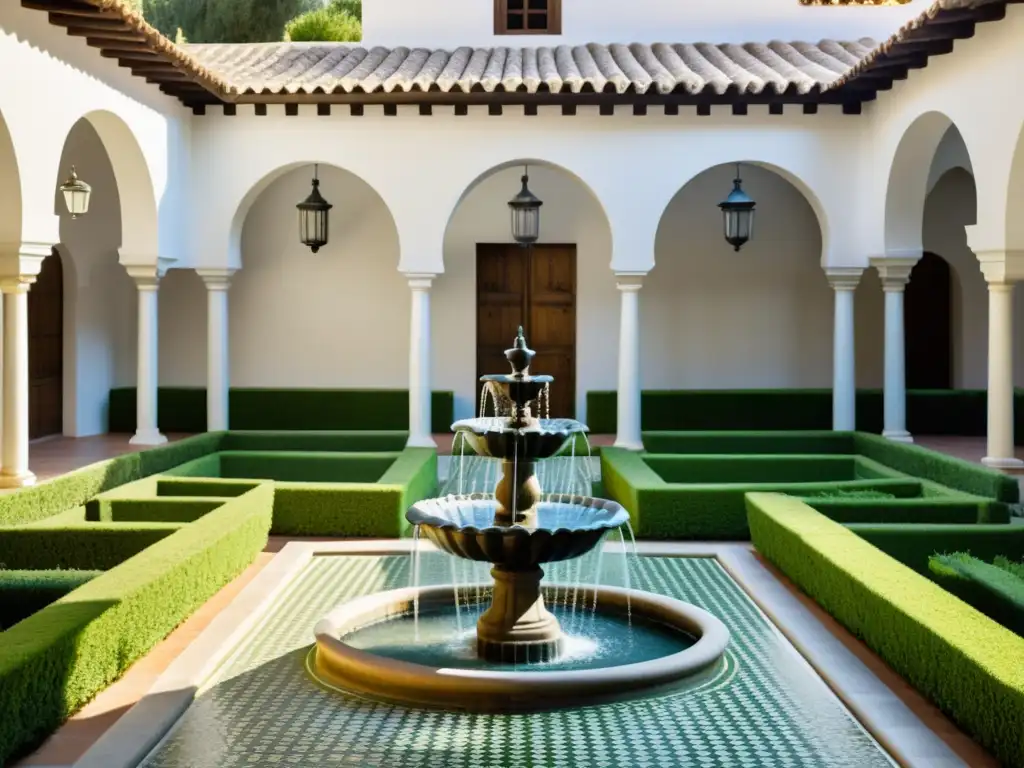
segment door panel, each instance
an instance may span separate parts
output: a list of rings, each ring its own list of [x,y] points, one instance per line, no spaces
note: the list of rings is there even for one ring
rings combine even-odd
[[[531,373],[552,375],[556,378],[551,390],[551,417],[572,417],[575,413],[575,245],[536,245],[528,249],[508,244],[479,244],[477,248],[477,376],[511,371],[503,352],[514,342],[519,324],[523,326],[529,345],[538,352],[531,366]]]
[[[28,294],[29,334],[29,435],[31,439],[63,433],[63,275],[60,257],[55,251],[42,262],[40,274]]]

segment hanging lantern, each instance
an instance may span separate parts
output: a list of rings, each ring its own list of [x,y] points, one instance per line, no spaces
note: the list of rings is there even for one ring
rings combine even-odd
[[[74,220],[88,212],[91,194],[91,186],[78,178],[75,168],[73,165],[70,175],[66,181],[60,186],[60,190],[64,197],[66,207]]]
[[[524,174],[521,178],[522,184],[522,190],[508,203],[511,213],[511,220],[512,236],[517,243],[524,247],[536,242],[539,236],[540,208],[543,203],[528,188],[528,168],[524,168]]]
[[[736,176],[733,189],[726,199],[719,206],[723,212],[725,236],[726,241],[733,246],[735,251],[739,251],[743,245],[751,239],[753,232],[755,202],[743,190],[739,170],[739,164],[737,164]]]
[[[310,248],[313,253],[317,253],[321,247],[328,243],[328,226],[329,210],[334,206],[323,198],[319,191],[318,166],[315,165],[311,191],[308,197],[296,206],[299,212],[299,229],[300,239],[303,244]]]

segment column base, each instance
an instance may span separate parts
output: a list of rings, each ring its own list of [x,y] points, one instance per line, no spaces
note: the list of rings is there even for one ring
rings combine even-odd
[[[406,447],[413,447],[436,448],[437,444],[433,437],[430,435],[416,435],[410,434],[406,443]]]
[[[156,446],[166,444],[168,440],[166,436],[160,433],[156,428],[152,430],[138,430],[133,437],[129,440],[129,444],[133,445],[152,446]]]
[[[15,473],[8,473],[5,471],[0,471],[0,488],[7,489],[17,488],[35,485],[37,480],[36,475],[30,471],[19,472]]]
[[[914,440],[911,434],[905,430],[884,430],[882,436],[895,442],[906,443],[913,443]]]
[[[1007,458],[987,456],[981,459],[984,465],[994,469],[1009,470],[1024,470],[1024,461],[1016,458],[1008,457]]]
[[[644,451],[642,440],[633,440],[625,438],[621,438],[617,437],[612,447],[635,451]]]

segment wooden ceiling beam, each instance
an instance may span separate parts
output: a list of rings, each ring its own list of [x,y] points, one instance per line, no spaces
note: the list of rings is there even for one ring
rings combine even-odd
[[[94,17],[121,18],[115,11],[104,11],[95,5],[81,0],[21,0],[21,5],[26,9],[83,16]]]
[[[925,25],[916,29],[910,30],[903,35],[900,42],[931,42],[948,41],[958,39],[965,39],[975,36],[975,23],[972,21],[953,24]]]
[[[74,27],[108,31],[130,31],[131,27],[119,18],[110,18],[106,17],[94,18],[90,16],[50,12],[48,21],[55,26]]]
[[[132,39],[115,39],[93,36],[85,37],[87,45],[113,53],[124,52],[145,52],[154,53],[150,45],[141,38],[136,37]]]
[[[77,26],[72,26],[65,29],[69,35],[86,38],[90,45],[94,45],[91,41],[96,41],[96,47],[103,47],[110,48],[123,43],[147,45],[145,37],[141,34],[131,29],[118,30],[114,29],[100,29]]]

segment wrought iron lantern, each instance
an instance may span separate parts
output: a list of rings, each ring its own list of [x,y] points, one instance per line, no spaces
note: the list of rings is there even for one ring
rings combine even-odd
[[[540,208],[543,203],[528,189],[528,168],[524,166],[524,174],[521,178],[522,188],[518,194],[508,203],[511,213],[511,225],[513,238],[520,245],[526,247],[536,242],[539,236],[540,214]]]
[[[66,206],[73,219],[77,219],[80,215],[84,215],[88,212],[91,195],[91,186],[78,177],[74,166],[72,166],[69,178],[60,186],[60,190],[64,197]]]
[[[308,197],[296,206],[299,213],[299,229],[300,239],[303,244],[310,248],[313,253],[317,253],[321,247],[328,243],[329,235],[329,210],[334,206],[324,199],[319,190],[318,165],[315,165],[311,191]]]
[[[719,206],[723,212],[725,240],[733,246],[735,251],[739,251],[752,237],[756,202],[742,189],[742,181],[740,177],[739,164],[737,164],[733,189],[725,200]]]

